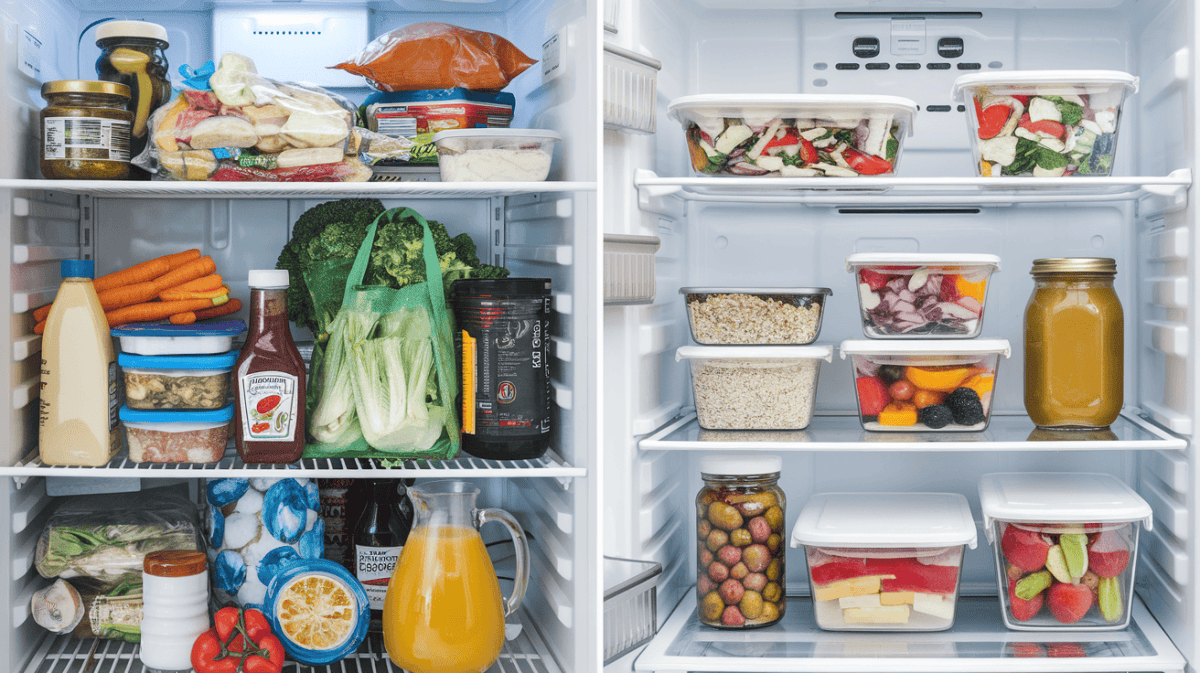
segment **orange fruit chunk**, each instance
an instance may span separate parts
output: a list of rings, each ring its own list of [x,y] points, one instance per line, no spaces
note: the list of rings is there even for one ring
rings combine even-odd
[[[972,297],[982,304],[984,300],[986,288],[986,279],[978,282],[967,282],[963,276],[960,275],[955,278],[955,286],[959,295],[963,297]]]
[[[962,383],[961,387],[969,388],[975,391],[982,399],[985,393],[992,391],[994,388],[994,376],[990,374],[984,374],[980,373],[972,376]]]
[[[942,392],[950,392],[959,387],[971,375],[972,371],[969,367],[924,367],[908,366],[906,370],[905,378],[918,388],[924,390]]]
[[[900,401],[902,402],[894,402],[886,406],[878,415],[878,421],[880,425],[903,426],[915,425],[917,421],[917,407],[912,403]]]

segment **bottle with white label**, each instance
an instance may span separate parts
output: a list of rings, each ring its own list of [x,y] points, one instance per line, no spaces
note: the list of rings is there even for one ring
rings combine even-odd
[[[354,541],[355,575],[366,591],[371,606],[371,630],[377,632],[382,632],[382,611],[389,581],[412,526],[412,508],[407,496],[404,484],[398,480],[380,480],[372,481],[370,495],[363,512],[354,528]]]
[[[117,368],[107,320],[93,285],[94,265],[93,260],[62,260],[61,266],[62,283],[48,316],[42,342],[39,429],[39,451],[42,462],[48,465],[84,466],[104,466],[122,446],[118,429]]]

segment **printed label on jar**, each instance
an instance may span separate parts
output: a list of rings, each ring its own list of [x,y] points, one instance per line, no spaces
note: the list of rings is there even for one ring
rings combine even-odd
[[[128,162],[130,158],[130,122],[94,117],[49,117],[44,120],[43,150],[45,159],[93,160]]]
[[[244,441],[268,441],[289,440],[293,438],[296,428],[298,377],[284,372],[266,371],[245,375],[239,382],[241,388],[243,435]]]
[[[484,434],[510,436],[537,435],[549,433],[551,388],[549,372],[546,365],[549,321],[535,318],[499,320],[479,329],[474,337],[465,330],[461,332],[463,384],[463,432],[469,434]]]
[[[374,610],[382,610],[389,582],[403,546],[390,547],[373,547],[356,545],[356,578],[361,582],[369,600],[370,608]]]

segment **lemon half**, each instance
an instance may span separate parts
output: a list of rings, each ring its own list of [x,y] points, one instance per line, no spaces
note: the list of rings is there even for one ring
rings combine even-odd
[[[309,574],[299,576],[289,581],[280,592],[275,614],[287,638],[302,647],[315,650],[326,650],[335,648],[347,641],[352,634],[357,623],[358,605],[350,589],[338,578],[324,574]]]

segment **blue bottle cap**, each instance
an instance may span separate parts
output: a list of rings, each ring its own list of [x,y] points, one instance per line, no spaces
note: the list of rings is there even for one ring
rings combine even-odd
[[[61,261],[60,272],[62,278],[95,278],[94,260],[87,260],[69,259]]]

